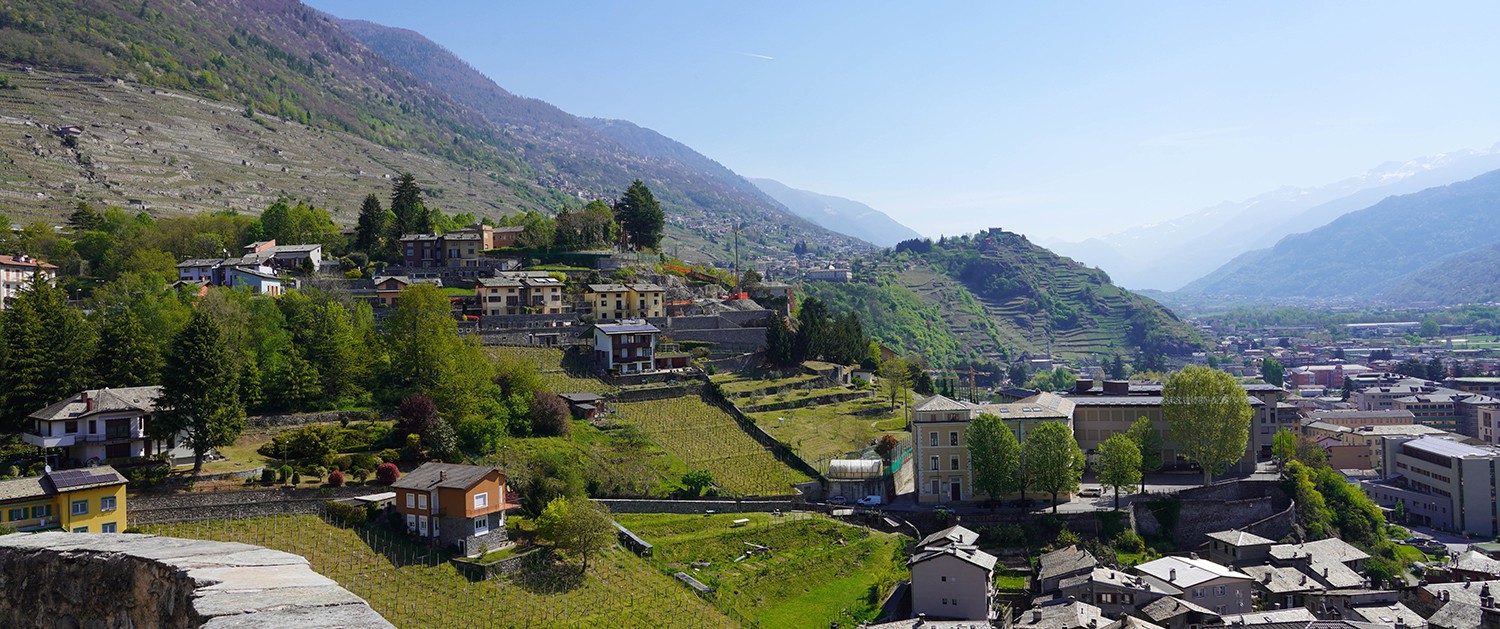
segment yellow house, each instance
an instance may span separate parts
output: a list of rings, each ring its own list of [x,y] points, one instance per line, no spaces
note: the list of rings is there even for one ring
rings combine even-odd
[[[21,531],[56,529],[73,532],[114,533],[123,531],[126,525],[126,479],[110,466],[94,467],[46,473],[41,476],[0,481],[0,516],[4,526]]]
[[[658,318],[665,316],[665,290],[657,285],[645,283],[626,284],[592,284],[588,286],[588,299],[596,321],[605,322],[627,319]]]

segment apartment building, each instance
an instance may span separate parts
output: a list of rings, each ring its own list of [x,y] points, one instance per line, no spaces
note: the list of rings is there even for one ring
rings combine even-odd
[[[0,481],[0,513],[4,526],[20,531],[59,529],[63,531],[89,533],[118,533],[126,528],[126,479],[109,465],[52,472],[37,476]]]
[[[974,487],[968,456],[967,429],[972,420],[982,414],[996,415],[1022,441],[1037,424],[1049,421],[1061,422],[1072,429],[1074,406],[1071,401],[1051,393],[1042,393],[1013,403],[997,404],[973,404],[935,395],[912,407],[913,453],[918,501],[925,503],[978,500],[989,498]]]
[[[1497,476],[1500,472],[1500,447],[1468,445],[1453,437],[1428,436],[1393,443],[1388,456],[1392,464],[1385,473],[1385,480],[1361,482],[1369,498],[1384,506],[1393,508],[1399,503],[1403,505],[1410,521],[1431,527],[1487,537],[1500,535],[1500,514],[1495,497]]]
[[[6,309],[8,301],[13,298],[37,276],[43,277],[49,281],[55,280],[57,267],[26,255],[12,256],[0,255],[0,310]]]
[[[562,314],[571,310],[570,304],[564,301],[564,285],[562,281],[544,274],[526,273],[502,273],[493,277],[476,279],[474,287],[482,315],[490,316],[533,314]]]
[[[659,318],[665,316],[665,290],[659,286],[647,283],[634,283],[630,284],[592,284],[587,287],[587,298],[596,321],[604,322],[630,319]]]

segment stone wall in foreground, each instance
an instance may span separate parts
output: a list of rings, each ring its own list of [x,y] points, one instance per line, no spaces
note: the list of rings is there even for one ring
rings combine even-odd
[[[111,629],[129,627],[236,629],[291,627],[298,629],[330,629],[336,627],[394,628],[361,599],[311,569],[303,557],[252,545],[171,538],[152,535],[45,532],[0,535],[0,627],[95,627]]]

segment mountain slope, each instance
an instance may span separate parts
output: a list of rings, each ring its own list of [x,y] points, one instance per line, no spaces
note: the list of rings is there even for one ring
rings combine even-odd
[[[1349,212],[1362,209],[1392,195],[1404,194],[1468,179],[1500,167],[1499,145],[1486,150],[1467,150],[1383,164],[1359,176],[1315,188],[1284,187],[1237,203],[1223,203],[1162,223],[1125,230],[1101,238],[1077,243],[1052,243],[1054,250],[1108,270],[1125,286],[1174,290],[1197,278],[1204,268],[1216,268],[1239,254],[1273,245],[1284,236],[1317,228]]]
[[[682,225],[701,225],[703,232],[723,231],[719,225],[703,225],[700,219],[731,218],[747,224],[751,232],[768,237],[766,241],[789,243],[812,236],[850,248],[860,244],[794,216],[738,175],[714,161],[669,138],[625,121],[578,118],[542,101],[515,96],[441,46],[415,32],[362,21],[340,20],[339,25],[378,53],[503,129],[513,142],[525,147],[520,158],[549,186],[586,198],[605,198],[616,194],[636,178],[645,180],[670,214],[693,218]]]
[[[780,203],[793,213],[828,229],[848,235],[882,247],[891,247],[901,241],[921,237],[918,233],[877,210],[857,201],[792,188],[775,180],[752,178],[751,182],[763,192]]]
[[[1500,241],[1493,244],[1452,255],[1432,263],[1404,277],[1382,293],[1381,297],[1397,303],[1417,305],[1449,305],[1500,302]]]
[[[1273,247],[1244,254],[1182,289],[1182,293],[1255,297],[1324,298],[1352,297],[1374,298],[1430,264],[1500,241],[1500,213],[1494,210],[1500,203],[1500,170],[1470,180],[1402,196],[1393,196],[1365,209],[1350,213],[1318,229],[1284,238]]]
[[[1023,235],[992,229],[975,235],[912,243],[873,256],[861,271],[861,284],[810,283],[803,288],[807,294],[827,301],[834,312],[858,312],[871,335],[890,346],[925,355],[935,365],[1007,363],[1028,356],[1053,356],[1088,362],[1119,355],[1130,361],[1140,354],[1183,355],[1203,346],[1196,332],[1159,303],[1113,285],[1106,274],[1029,242]],[[933,349],[957,347],[947,354]]]

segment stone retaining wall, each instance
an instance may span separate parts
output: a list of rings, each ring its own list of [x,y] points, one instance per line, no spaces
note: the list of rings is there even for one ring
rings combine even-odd
[[[637,389],[623,389],[610,395],[611,400],[617,402],[634,402],[659,400],[687,396],[700,396],[705,386],[700,382],[689,382],[676,385],[643,388]]]
[[[235,491],[170,493],[133,495],[128,498],[127,525],[132,526],[180,522],[244,518],[277,515],[322,513],[323,503],[329,500],[352,497],[385,491],[382,486],[363,486],[359,487],[288,489],[283,488]]]
[[[150,535],[46,532],[0,536],[0,608],[0,627],[35,627],[44,618],[48,627],[183,627],[215,629],[286,627],[344,627],[395,628],[364,601],[311,569],[301,556],[244,544],[180,539]]]
[[[783,410],[805,407],[822,404],[837,404],[864,398],[875,397],[877,395],[869,391],[852,391],[848,392],[817,396],[805,398],[747,406],[741,409],[745,412],[761,412]]]
[[[700,514],[710,510],[721,513],[788,511],[806,509],[806,502],[789,497],[766,500],[676,500],[654,499],[595,499],[595,502],[605,505],[614,513],[655,513]]]

